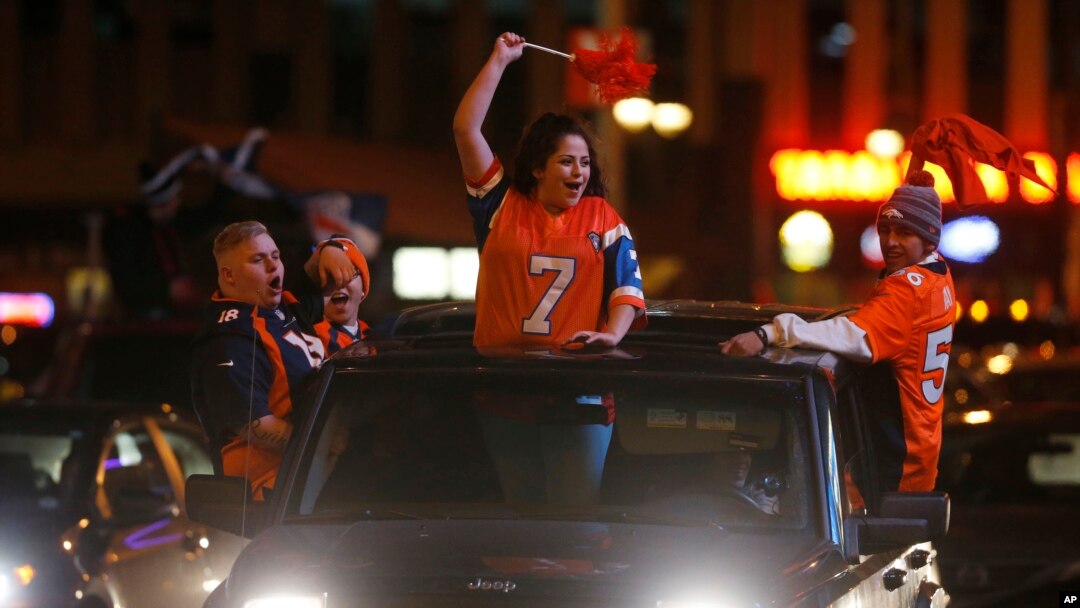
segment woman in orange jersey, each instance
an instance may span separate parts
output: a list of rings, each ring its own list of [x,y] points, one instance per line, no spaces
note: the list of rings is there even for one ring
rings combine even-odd
[[[481,349],[518,345],[559,347],[574,341],[610,347],[617,345],[633,324],[644,324],[644,303],[637,257],[628,227],[605,199],[602,175],[591,136],[579,121],[569,116],[546,113],[526,128],[510,178],[480,130],[505,69],[522,56],[525,39],[510,32],[497,38],[492,53],[465,94],[454,117],[453,131],[467,186],[468,202],[481,259],[476,294],[477,315],[474,344]],[[515,407],[515,412],[496,412],[493,419],[503,432],[488,435],[515,439],[505,447],[521,454],[520,446],[534,439],[539,448],[532,455],[545,451],[546,439],[534,435],[581,433],[577,472],[583,475],[579,483],[559,483],[565,490],[556,497],[550,487],[546,499],[561,502],[580,502],[594,499],[611,430],[610,424],[544,425],[545,416],[552,413],[552,404],[534,404],[532,408]],[[544,500],[545,492],[518,493],[506,465],[499,468],[509,500]],[[592,394],[565,405],[603,407],[612,413],[612,400]],[[483,409],[489,411],[510,399],[486,394]],[[523,423],[519,429],[506,429],[513,422]]]

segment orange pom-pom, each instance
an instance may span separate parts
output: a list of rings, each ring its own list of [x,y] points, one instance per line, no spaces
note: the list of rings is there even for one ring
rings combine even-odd
[[[606,35],[601,38],[601,50],[574,49],[573,65],[584,78],[597,86],[598,94],[602,102],[609,103],[647,91],[652,77],[656,70],[656,65],[637,63],[634,59],[637,48],[637,40],[628,28],[623,28],[619,41],[613,41]]]
[[[908,184],[913,186],[934,187],[935,183],[935,178],[929,171],[921,170],[909,176],[908,180]]]

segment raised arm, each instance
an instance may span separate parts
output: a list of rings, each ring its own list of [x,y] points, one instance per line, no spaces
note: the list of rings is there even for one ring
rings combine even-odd
[[[480,131],[498,84],[507,65],[520,58],[524,49],[525,38],[510,32],[502,34],[496,41],[492,53],[464,95],[454,116],[453,129],[456,144],[464,175],[468,178],[480,178],[494,160],[494,154]]]
[[[319,245],[305,263],[304,270],[313,284],[324,289],[335,289],[343,287],[352,279],[356,271],[355,267],[342,247],[348,246],[355,247],[356,245],[350,240],[343,238],[331,238]]]

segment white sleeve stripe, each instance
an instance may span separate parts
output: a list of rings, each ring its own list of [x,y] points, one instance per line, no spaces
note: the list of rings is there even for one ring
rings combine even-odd
[[[602,238],[602,249],[606,249],[621,237],[625,237],[632,241],[632,237],[628,228],[625,224],[620,224],[605,233]]]
[[[610,301],[621,296],[629,296],[644,300],[643,290],[639,288],[631,286],[618,287],[610,293],[608,300]]]
[[[481,198],[485,195],[500,182],[504,175],[504,169],[500,166],[493,177],[479,187],[473,187],[466,180],[466,189],[469,195],[477,198]]]

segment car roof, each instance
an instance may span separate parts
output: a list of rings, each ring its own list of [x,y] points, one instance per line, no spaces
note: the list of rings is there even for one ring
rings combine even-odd
[[[614,353],[587,349],[573,350],[556,349],[542,353],[534,346],[507,347],[479,354],[472,346],[472,335],[475,322],[475,305],[470,302],[449,302],[410,308],[380,320],[365,341],[342,350],[331,359],[331,365],[337,369],[367,368],[376,359],[389,366],[394,360],[413,367],[460,367],[540,358],[551,368],[567,368],[583,361],[619,361],[614,366],[657,371],[677,371],[680,366],[704,365],[723,374],[792,377],[804,376],[817,367],[835,377],[848,374],[849,365],[832,353],[805,349],[770,348],[760,357],[735,357],[723,355],[717,345],[721,341],[769,322],[776,314],[791,313],[808,320],[824,319],[846,311],[776,305],[760,305],[726,301],[664,300],[649,302],[647,307],[648,325],[645,329],[629,332]],[[633,363],[624,360],[621,354],[628,354]]]

